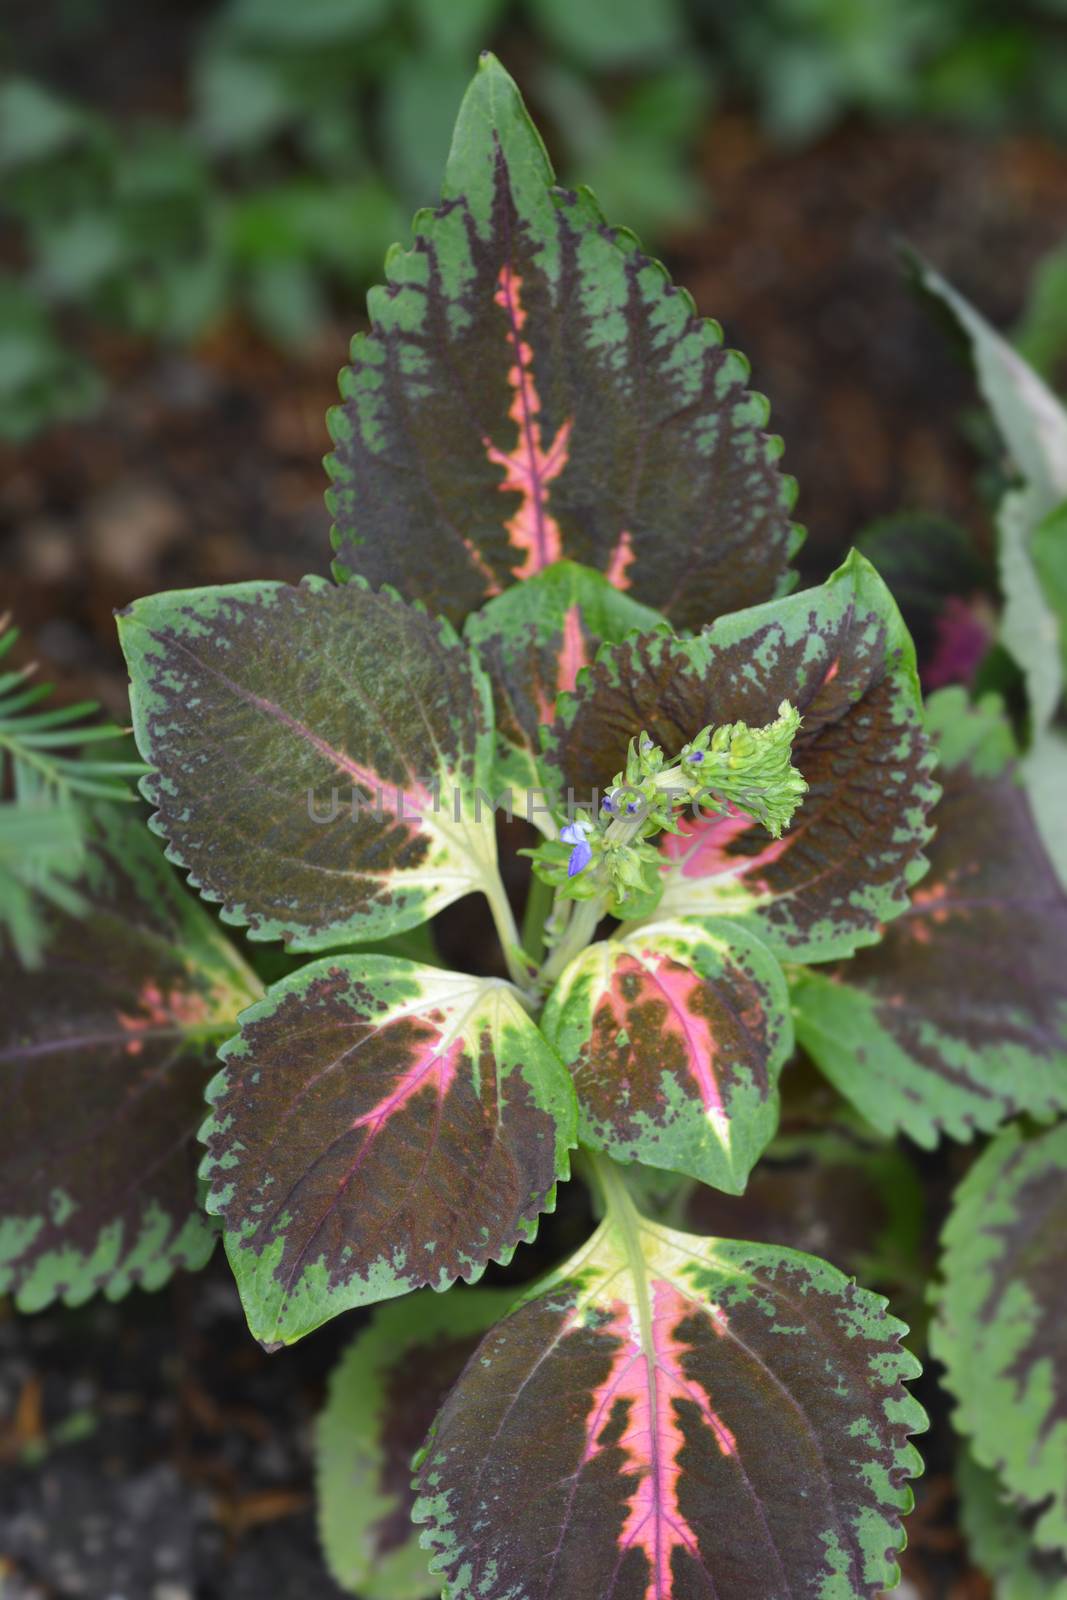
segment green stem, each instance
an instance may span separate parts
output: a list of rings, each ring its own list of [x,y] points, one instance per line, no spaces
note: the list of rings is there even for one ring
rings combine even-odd
[[[633,1200],[626,1184],[621,1166],[603,1155],[585,1149],[583,1155],[586,1166],[603,1201],[605,1219],[612,1227],[623,1248],[634,1288],[642,1348],[647,1362],[650,1398],[655,1416],[655,1392],[657,1379],[651,1298],[647,1262],[641,1241],[642,1217]]]
[[[522,945],[512,909],[501,881],[494,873],[492,880],[484,884],[484,890],[503,952],[509,976],[525,996],[529,997],[532,973],[523,959]]]
[[[605,901],[603,896],[593,900],[579,902],[563,936],[553,950],[542,968],[538,978],[538,985],[543,990],[551,985],[574,957],[587,947],[595,933],[598,924],[605,913]]]
[[[547,919],[552,909],[554,896],[554,887],[532,874],[522,925],[522,946],[532,961],[539,965],[544,957],[545,943],[544,932]]]
[[[616,1227],[624,1231],[636,1231],[640,1225],[641,1218],[626,1184],[621,1166],[609,1158],[585,1146],[580,1151],[582,1168],[600,1197],[605,1215],[610,1217]]]

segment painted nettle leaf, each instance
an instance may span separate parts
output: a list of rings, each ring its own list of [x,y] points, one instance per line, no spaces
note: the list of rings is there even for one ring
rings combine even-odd
[[[569,1176],[569,1150],[575,1142],[575,1097],[569,1075],[509,984],[383,956],[353,955],[311,963],[277,984],[241,1018],[240,1034],[221,1050],[224,1066],[207,1091],[213,1110],[202,1130],[208,1210],[223,1219],[225,1244],[252,1331],[268,1348],[295,1340],[340,1311],[428,1285],[442,1291],[457,1279],[477,1280],[490,1260],[507,1262],[518,1243],[534,1237],[540,1214],[554,1207],[556,1182]]]
[[[100,1290],[115,1299],[135,1284],[158,1288],[178,1267],[197,1268],[209,1258],[216,1235],[197,1201],[195,1137],[218,1043],[232,1031],[238,1013],[258,995],[259,985],[198,903],[186,893],[141,822],[115,806],[102,805],[85,814],[85,865],[76,885],[82,901],[81,914],[46,909],[43,965],[6,981],[0,1032],[0,1291],[13,1293],[20,1310],[36,1310],[57,1299],[76,1305]],[[5,969],[13,953],[0,949]]]
[[[777,1078],[794,1045],[785,979],[775,958],[751,931],[725,921],[693,918],[645,923],[625,936],[588,946],[565,970],[547,1002],[541,1026],[572,1069],[579,1102],[580,1142],[616,1158],[680,1172],[733,1194],[743,1193],[749,1172],[775,1132],[778,1113]]]
[[[268,582],[165,593],[137,601],[118,618],[129,670],[134,727],[141,753],[156,769],[141,785],[157,812],[152,822],[204,897],[222,903],[224,920],[246,926],[254,939],[282,938],[295,950],[316,951],[356,939],[378,938],[413,927],[450,902],[477,889],[498,896],[490,787],[493,744],[489,682],[447,624],[361,583],[340,587],[310,578],[297,587]]]
[[[960,1500],[960,1519],[972,1559],[993,1581],[996,1600],[1063,1600],[1067,1593],[1067,1560],[1060,1553],[1036,1549],[1031,1536],[1032,1513],[1023,1513],[1008,1500],[996,1474],[978,1466],[968,1451],[962,1451],[957,1461],[955,1475]]]
[[[662,618],[612,585],[602,574],[562,560],[531,579],[508,589],[469,617],[464,631],[492,685],[496,735],[495,789],[512,789],[518,811],[520,794],[539,791],[540,728],[553,720],[558,696],[574,688],[580,670],[591,663],[602,641],[618,642],[632,632],[666,626]],[[548,807],[528,805],[528,819],[555,836]]]
[[[436,1414],[484,1333],[514,1305],[516,1294],[509,1290],[456,1289],[443,1296],[426,1290],[377,1308],[370,1324],[358,1333],[331,1376],[327,1401],[317,1426],[316,1451],[320,1535],[328,1564],[338,1583],[366,1600],[425,1600],[440,1588],[428,1572],[429,1555],[420,1545],[410,1515],[415,1500],[410,1462],[423,1443]]]
[[[722,336],[629,233],[607,226],[590,192],[557,189],[547,155],[513,82],[495,58],[485,53],[459,114],[445,175],[442,206],[417,214],[410,248],[394,247],[386,262],[387,284],[368,295],[372,329],[356,337],[330,424],[335,450],[328,460],[338,577],[359,572],[374,584],[387,582],[456,621],[505,588],[564,557],[594,568],[681,627],[699,627],[718,615],[765,600],[791,586],[788,560],[800,537],[788,520],[796,486],[777,469],[782,443],[765,432],[768,404],[747,388],[748,363],[722,346]]]
[[[1028,799],[1010,762],[1011,738],[1006,720],[988,705],[968,710],[962,691],[946,691],[930,700],[931,727],[940,732],[942,797],[933,814],[936,833],[929,848],[930,872],[914,892],[910,907],[886,928],[882,942],[838,967],[794,972],[791,982],[798,1038],[831,1082],[882,1132],[901,1130],[921,1145],[933,1146],[943,1132],[964,1140],[1023,1111],[1044,1116],[1067,1107],[1067,902],[1037,832]]]
[[[590,1242],[486,1336],[441,1410],[421,1457],[415,1513],[450,1600],[579,1600],[610,1595],[615,1600],[783,1600],[802,1594],[871,1600],[899,1576],[894,1560],[920,1459],[907,1437],[925,1427],[925,1414],[903,1387],[919,1365],[898,1343],[904,1327],[885,1312],[885,1303],[818,1259],[781,1247],[699,1238],[640,1219],[623,1191]],[[622,1190],[620,1171],[603,1166],[605,1185]]]
[[[960,1184],[943,1236],[942,1286],[931,1341],[932,1352],[945,1364],[945,1383],[957,1402],[954,1421],[968,1438],[978,1465],[996,1471],[1012,1500],[1037,1512],[1032,1535],[1041,1549],[1067,1551],[1067,1378],[1063,1358],[1063,1333],[1067,1311],[1067,1122],[1029,1138],[1017,1124],[1002,1130]]]
[[[543,766],[555,775],[556,787],[584,797],[605,787],[624,764],[628,741],[639,730],[672,753],[705,724],[738,721],[762,727],[787,700],[803,717],[793,756],[809,787],[792,826],[776,841],[746,815],[716,815],[682,824],[682,834],[664,840],[664,890],[656,917],[723,916],[751,927],[778,956],[793,960],[826,961],[878,940],[883,923],[907,908],[909,888],[924,871],[923,848],[930,834],[925,818],[937,795],[911,643],[890,594],[868,562],[855,553],[820,587],[720,619],[695,638],[679,639],[653,630],[604,647],[567,696],[546,738]]]

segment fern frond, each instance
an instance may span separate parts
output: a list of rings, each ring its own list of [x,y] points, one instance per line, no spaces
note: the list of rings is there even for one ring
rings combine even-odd
[[[0,674],[0,780],[18,802],[62,804],[76,797],[132,801],[138,796],[125,780],[140,775],[147,769],[139,762],[89,759],[82,753],[89,745],[122,739],[125,731],[113,723],[85,722],[100,709],[94,700],[41,711],[34,710],[53,690],[50,684],[27,684],[36,669],[32,666]],[[20,634],[7,615],[0,617],[0,658],[6,655]]]
[[[123,741],[126,732],[114,723],[86,721],[100,710],[96,702],[87,700],[71,706],[39,709],[52,691],[52,685],[32,683],[34,665],[0,673],[0,793],[9,797],[0,801],[0,928],[21,964],[32,968],[40,963],[47,940],[47,907],[78,916],[85,908],[75,883],[84,862],[83,820],[79,802],[90,800],[130,802],[138,797],[128,781],[147,770],[139,761],[116,759],[114,750],[97,759],[84,754],[89,747]],[[19,635],[6,614],[0,617],[0,660],[8,654]]]

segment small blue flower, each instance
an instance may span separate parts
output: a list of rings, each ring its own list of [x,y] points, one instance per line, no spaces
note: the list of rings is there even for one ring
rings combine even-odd
[[[693,751],[686,758],[687,761],[694,764],[702,763],[705,758],[705,753],[702,751]]]
[[[568,877],[574,877],[588,866],[592,858],[592,847],[587,840],[590,824],[576,820],[560,829],[560,839],[573,846],[568,865]]]
[[[637,801],[631,801],[626,804],[626,810],[627,814],[632,815],[638,811],[641,803]]]
[[[601,810],[608,813],[613,813],[613,808],[612,802],[609,797],[605,797],[601,803]]]
[[[568,877],[572,878],[581,872],[589,865],[593,855],[592,847],[587,840],[582,839],[573,847],[568,864]]]

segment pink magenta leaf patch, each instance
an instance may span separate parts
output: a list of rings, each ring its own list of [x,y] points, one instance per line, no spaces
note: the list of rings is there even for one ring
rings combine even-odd
[[[929,702],[932,719],[940,704],[952,707],[949,728],[941,743],[943,796],[931,815],[936,831],[929,849],[930,869],[905,913],[887,926],[880,943],[844,964],[795,972],[792,988],[799,1039],[826,1076],[884,1136],[901,1130],[921,1145],[932,1147],[943,1134],[966,1140],[1023,1112],[1043,1117],[1067,1110],[1067,900],[1041,839],[1028,797],[1007,757],[1012,737],[1006,719],[968,708],[961,694],[951,691]]]
[[[603,641],[620,642],[628,633],[666,626],[660,616],[611,585],[603,575],[569,562],[559,562],[519,585],[506,590],[469,618],[464,632],[489,678],[492,690],[496,733],[493,792],[511,790],[516,813],[526,810],[525,797],[542,787],[538,764],[542,729],[553,721],[560,696],[574,690],[581,670],[590,665]],[[528,819],[555,836],[545,805],[530,805]]]
[[[824,585],[717,621],[693,639],[652,630],[603,646],[572,692],[559,697],[556,717],[544,736],[541,766],[558,796],[602,790],[623,766],[634,730],[642,730],[672,758],[702,727],[739,721],[763,727],[786,700],[802,717],[792,759],[809,786],[788,827],[778,841],[747,816],[715,809],[715,800],[662,841],[663,891],[656,917],[724,917],[751,928],[782,960],[827,961],[877,941],[885,923],[908,907],[910,890],[923,872],[929,812],[938,794],[930,744],[925,734],[913,649],[892,597],[870,564],[854,552]]]
[[[778,1113],[777,1079],[794,1046],[786,983],[776,959],[752,932],[724,921],[691,919],[645,924],[622,937],[590,946],[569,965],[547,1001],[542,1027],[570,1067],[578,1094],[581,1142],[617,1158],[679,1172],[735,1194],[743,1191],[751,1168],[774,1134]]]
[[[557,522],[548,509],[548,490],[566,466],[572,419],[563,420],[547,449],[542,441],[541,408],[533,365],[533,350],[522,331],[528,316],[521,301],[522,277],[506,262],[501,268],[494,302],[504,310],[507,320],[507,338],[513,360],[507,379],[515,395],[508,413],[517,428],[518,442],[511,452],[502,451],[486,437],[485,444],[489,460],[505,469],[501,492],[520,495],[520,504],[506,524],[510,541],[523,560],[510,571],[515,579],[529,578],[563,557],[562,537]]]
[[[78,1304],[100,1291],[115,1299],[135,1284],[158,1288],[178,1267],[199,1268],[211,1253],[216,1236],[198,1201],[196,1131],[203,1117],[203,1091],[216,1066],[215,1050],[262,988],[195,898],[184,889],[138,816],[103,804],[87,820],[87,853],[77,887],[86,908],[80,916],[48,908],[43,963],[39,969],[19,971],[14,953],[0,944],[0,961],[7,977],[0,1026],[0,1210],[4,1218],[0,1268],[0,1292],[12,1293],[19,1308],[34,1311],[57,1299]]]
[[[496,851],[491,808],[475,798],[490,786],[494,751],[489,681],[449,626],[385,593],[308,578],[299,586],[265,582],[160,594],[137,601],[118,619],[130,672],[133,719],[141,753],[154,769],[141,787],[156,809],[153,825],[205,898],[222,903],[224,919],[246,927],[253,939],[282,939],[295,950],[319,951],[356,939],[379,938],[415,926],[455,899],[478,890],[496,893]]]
[[[200,1135],[208,1149],[201,1172],[209,1181],[208,1209],[223,1218],[225,1242],[251,1328],[266,1346],[293,1341],[340,1311],[426,1285],[442,1290],[458,1278],[473,1282],[490,1260],[507,1261],[518,1243],[534,1236],[540,1214],[553,1207],[557,1179],[566,1177],[575,1128],[574,1094],[567,1073],[508,984],[376,955],[350,956],[314,962],[277,984],[241,1020],[241,1032],[221,1052],[225,1065],[208,1090],[213,1110]]]
[[[626,1600],[785,1600],[803,1593],[870,1600],[897,1581],[894,1553],[903,1543],[902,1517],[912,1498],[905,1482],[920,1464],[907,1436],[925,1426],[925,1415],[903,1387],[919,1366],[899,1345],[904,1326],[885,1313],[885,1303],[824,1262],[782,1247],[701,1238],[658,1226],[611,1204],[595,1238],[485,1337],[446,1401],[417,1464],[419,1493],[413,1514],[452,1600],[587,1600],[591,1595]]]
[[[789,521],[796,487],[779,469],[780,441],[767,432],[768,403],[748,388],[748,366],[631,236],[608,227],[590,193],[561,190],[514,83],[494,58],[486,54],[459,111],[440,208],[417,214],[412,244],[388,253],[385,284],[368,295],[371,330],[356,337],[329,423],[335,449],[328,460],[336,575],[390,584],[457,623],[492,597],[564,558],[582,563],[687,629],[788,590],[789,562],[801,534]]]

